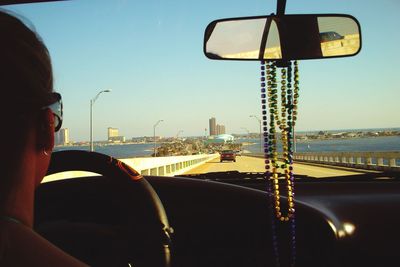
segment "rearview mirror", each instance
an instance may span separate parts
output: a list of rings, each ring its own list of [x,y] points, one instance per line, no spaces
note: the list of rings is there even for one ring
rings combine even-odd
[[[361,31],[358,21],[353,17],[348,15],[328,14],[317,14],[313,15],[301,15],[265,16],[223,19],[214,21],[208,25],[205,32],[204,45],[204,52],[207,57],[211,59],[230,60],[280,60],[313,59],[350,56],[356,55],[361,50]]]

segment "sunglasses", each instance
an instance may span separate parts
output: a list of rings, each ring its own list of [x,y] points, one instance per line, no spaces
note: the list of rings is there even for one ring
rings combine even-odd
[[[55,118],[55,132],[59,131],[62,125],[63,115],[63,107],[61,95],[58,93],[52,93],[53,96],[55,100],[55,102],[43,108],[43,109],[48,108],[52,111]]]

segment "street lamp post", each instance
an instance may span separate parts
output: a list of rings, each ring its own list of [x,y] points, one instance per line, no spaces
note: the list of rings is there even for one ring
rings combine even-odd
[[[262,154],[263,150],[263,143],[262,145],[263,141],[262,143],[263,138],[262,133],[262,125],[261,118],[260,120],[257,116],[253,115],[250,115],[250,117],[252,117],[256,119],[259,123],[259,127],[260,141],[260,151]]]
[[[154,157],[157,157],[156,142],[156,126],[161,122],[163,122],[163,120],[158,120],[156,124],[153,127],[153,133],[154,149]]]
[[[110,92],[112,91],[110,90],[103,90],[99,92],[94,98],[90,100],[90,151],[92,152],[94,151],[93,142],[93,106],[95,102],[98,98],[101,93]]]

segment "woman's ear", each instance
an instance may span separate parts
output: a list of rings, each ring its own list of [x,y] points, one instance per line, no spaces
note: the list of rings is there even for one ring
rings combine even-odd
[[[54,138],[55,120],[54,115],[51,110],[48,108],[40,112],[39,121],[40,127],[38,127],[37,138],[38,149],[40,149],[41,154],[44,150],[46,152],[50,152],[53,150],[54,144]]]

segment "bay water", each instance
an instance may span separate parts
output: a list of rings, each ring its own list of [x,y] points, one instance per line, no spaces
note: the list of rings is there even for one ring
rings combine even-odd
[[[336,152],[343,151],[354,152],[358,151],[362,152],[385,151],[400,151],[400,136],[388,136],[384,137],[367,137],[359,138],[341,139],[319,140],[296,142],[296,152]],[[95,146],[95,151],[101,153],[109,155],[118,158],[149,157],[153,152],[154,145],[151,142],[146,144],[120,144],[99,146]],[[248,143],[250,144],[242,147],[245,152],[255,153],[259,153],[261,148],[259,139],[245,139],[239,141]],[[89,146],[64,146],[60,147],[56,147],[54,151],[67,150],[89,150]],[[278,150],[280,150],[280,146],[278,144]]]

